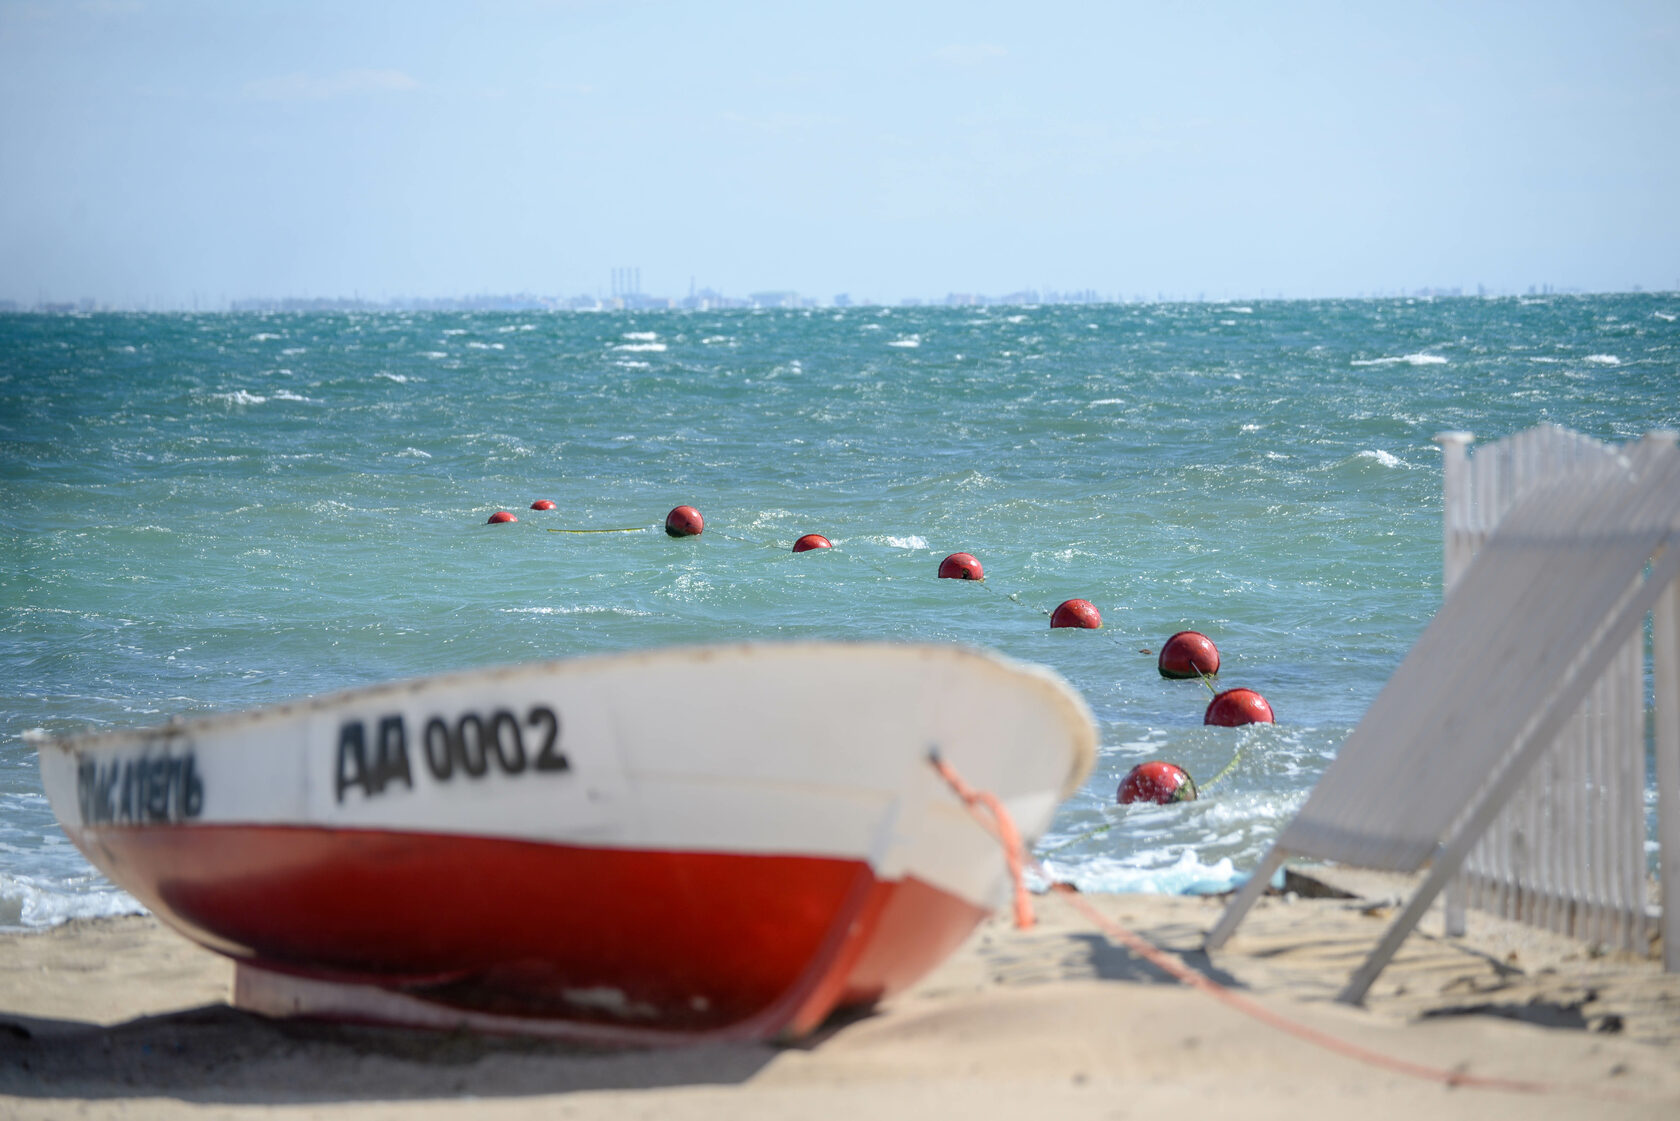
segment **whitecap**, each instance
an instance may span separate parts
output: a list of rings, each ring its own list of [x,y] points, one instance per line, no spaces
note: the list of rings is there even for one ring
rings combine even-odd
[[[627,369],[651,369],[651,364],[644,361],[624,359],[614,363],[617,367]]]
[[[425,451],[414,447],[406,447],[394,455],[398,458],[432,458],[431,453]]]
[[[1675,322],[1680,316],[1660,311],[1653,311],[1653,317],[1666,322]]]
[[[273,395],[273,399],[278,400],[305,402],[309,402],[311,399],[282,388]]]
[[[59,925],[74,919],[100,918],[147,913],[144,907],[128,893],[112,888],[83,891],[70,891],[41,882],[30,876],[0,874],[0,927],[44,928]]]
[[[1584,357],[1582,361],[1589,363],[1601,365],[1612,366],[1621,365],[1620,360],[1617,356],[1608,354],[1592,354]]]
[[[1090,401],[1090,407],[1112,405],[1121,405],[1126,404],[1126,400],[1121,398],[1107,398]]]
[[[912,335],[907,337],[898,339],[891,341],[886,344],[891,347],[904,348],[918,348],[921,344],[919,336]]]
[[[1393,454],[1380,449],[1368,449],[1358,452],[1356,458],[1374,459],[1380,465],[1391,468],[1404,466],[1404,462]]]
[[[451,329],[445,329],[442,333],[445,337],[463,335],[468,333],[466,329],[462,328],[453,328]]]
[[[1429,365],[1440,365],[1447,364],[1449,360],[1442,356],[1423,353],[1415,353],[1402,356],[1363,360],[1352,360],[1351,365],[1356,366],[1383,366],[1404,363],[1416,366]]]
[[[213,394],[212,399],[222,401],[230,405],[236,405],[245,406],[265,403],[269,398],[254,394],[242,389],[227,393]]]
[[[373,375],[377,378],[383,378],[399,384],[406,384],[409,380],[407,376],[402,374],[393,373],[386,371],[380,371]]]
[[[447,352],[437,351],[422,352],[421,356],[432,359],[445,359],[451,356]]]
[[[540,615],[613,615],[631,617],[652,617],[652,612],[610,606],[577,605],[573,606],[527,606],[498,608],[502,613]]]
[[[1146,852],[1123,859],[1101,857],[1076,864],[1047,860],[1042,864],[1051,881],[1072,882],[1081,892],[1174,894],[1215,894],[1232,889],[1246,880],[1248,875],[1238,873],[1228,856],[1209,864],[1202,862],[1193,848],[1183,848],[1173,863],[1155,863]]]
[[[251,341],[271,341],[280,339],[282,336],[278,334],[266,332],[260,332],[251,336]]]
[[[731,343],[733,341],[730,336],[720,335],[713,335],[702,338],[701,343],[704,345],[714,345]]]
[[[488,343],[477,341],[468,341],[467,346],[472,349],[499,350],[505,350],[505,344],[501,343]]]
[[[648,331],[642,331],[638,332],[625,332],[620,336],[626,340],[639,341],[654,341],[658,339],[658,332]]]
[[[666,344],[654,342],[645,342],[641,343],[630,343],[618,344],[613,347],[614,350],[629,352],[647,352],[652,353],[665,352],[668,348]]]
[[[281,354],[285,356],[294,356],[306,353],[308,348],[304,347],[290,347],[282,349]]]
[[[926,539],[918,535],[903,536],[888,536],[884,538],[885,543],[892,548],[906,549],[925,550],[930,547]]]

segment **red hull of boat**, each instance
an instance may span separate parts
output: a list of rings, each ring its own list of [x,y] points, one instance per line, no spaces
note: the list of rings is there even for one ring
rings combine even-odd
[[[670,1032],[762,1037],[805,1034],[837,1008],[866,1004],[903,989],[954,950],[987,911],[916,879],[880,881],[865,861],[797,856],[603,849],[471,836],[274,826],[204,826],[88,830],[76,840],[106,857],[114,879],[155,888],[137,895],[154,913],[197,940],[265,970],[342,983],[371,984],[446,1006],[491,1014]]]

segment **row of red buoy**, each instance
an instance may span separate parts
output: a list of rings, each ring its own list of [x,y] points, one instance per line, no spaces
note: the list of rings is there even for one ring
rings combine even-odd
[[[505,510],[498,510],[490,515],[486,524],[500,524],[515,523],[519,520],[512,512]],[[531,503],[530,509],[540,511],[549,511],[557,509],[557,504],[551,500],[545,499],[539,499]]]
[[[1166,804],[1197,800],[1199,791],[1189,772],[1179,765],[1162,760],[1151,760],[1134,766],[1122,780],[1117,791],[1118,804],[1148,802]],[[1163,644],[1158,657],[1158,670],[1162,677],[1173,679],[1199,678],[1205,681],[1218,673],[1220,657],[1217,647],[1207,636],[1195,631],[1183,631],[1174,634]],[[1240,687],[1216,693],[1204,711],[1204,724],[1228,727],[1275,722],[1270,705],[1261,694],[1251,689]]]
[[[1197,788],[1187,771],[1177,765],[1157,759],[1135,766],[1120,784],[1117,801],[1124,804],[1140,801],[1163,803],[1196,800]],[[1218,674],[1221,662],[1218,649],[1207,636],[1195,631],[1176,632],[1163,644],[1158,657],[1158,671],[1163,678],[1207,680]],[[1276,722],[1268,702],[1255,690],[1239,687],[1216,693],[1204,712],[1204,724],[1227,727]],[[1051,613],[1051,628],[1101,629],[1101,613],[1086,599],[1063,600]],[[692,505],[680,505],[669,511],[664,524],[666,534],[678,538],[702,535],[705,525],[703,515]],[[960,552],[946,556],[938,567],[938,578],[984,581],[984,566],[972,553]],[[792,547],[794,553],[833,548],[832,543],[825,535],[810,533],[797,538]],[[510,511],[500,510],[489,516],[488,524],[507,524],[519,520]],[[530,504],[533,510],[545,511],[557,508],[552,500],[540,499]]]

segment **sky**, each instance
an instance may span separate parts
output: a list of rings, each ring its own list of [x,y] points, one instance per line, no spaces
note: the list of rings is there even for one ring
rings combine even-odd
[[[637,268],[643,292],[680,298],[697,286],[739,296],[769,289],[887,301],[1033,289],[1217,299],[1346,296],[1435,288],[1680,289],[1680,2],[1224,3],[779,2],[216,0],[0,0],[0,300],[191,308],[261,297],[431,298],[496,293],[607,294],[616,269]]]

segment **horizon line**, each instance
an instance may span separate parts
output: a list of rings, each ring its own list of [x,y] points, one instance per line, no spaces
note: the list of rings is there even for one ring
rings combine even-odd
[[[401,296],[379,299],[350,296],[268,296],[222,299],[208,305],[162,302],[157,304],[101,301],[87,296],[77,300],[39,299],[29,306],[15,299],[0,299],[0,314],[181,313],[211,314],[322,311],[640,311],[795,310],[866,308],[941,308],[1079,306],[1144,306],[1168,304],[1211,304],[1418,299],[1501,299],[1564,296],[1625,295],[1670,296],[1680,294],[1680,287],[1650,290],[1639,284],[1623,288],[1594,289],[1537,284],[1522,290],[1495,290],[1479,284],[1467,291],[1463,286],[1429,286],[1338,295],[1293,296],[1283,293],[1209,297],[1204,293],[1189,294],[1101,293],[1094,289],[1064,291],[1024,289],[998,296],[979,293],[949,292],[944,297],[852,298],[845,292],[829,298],[807,297],[794,290],[765,290],[734,298],[706,288],[701,293],[679,298],[634,294],[556,296],[522,292],[443,296]]]

